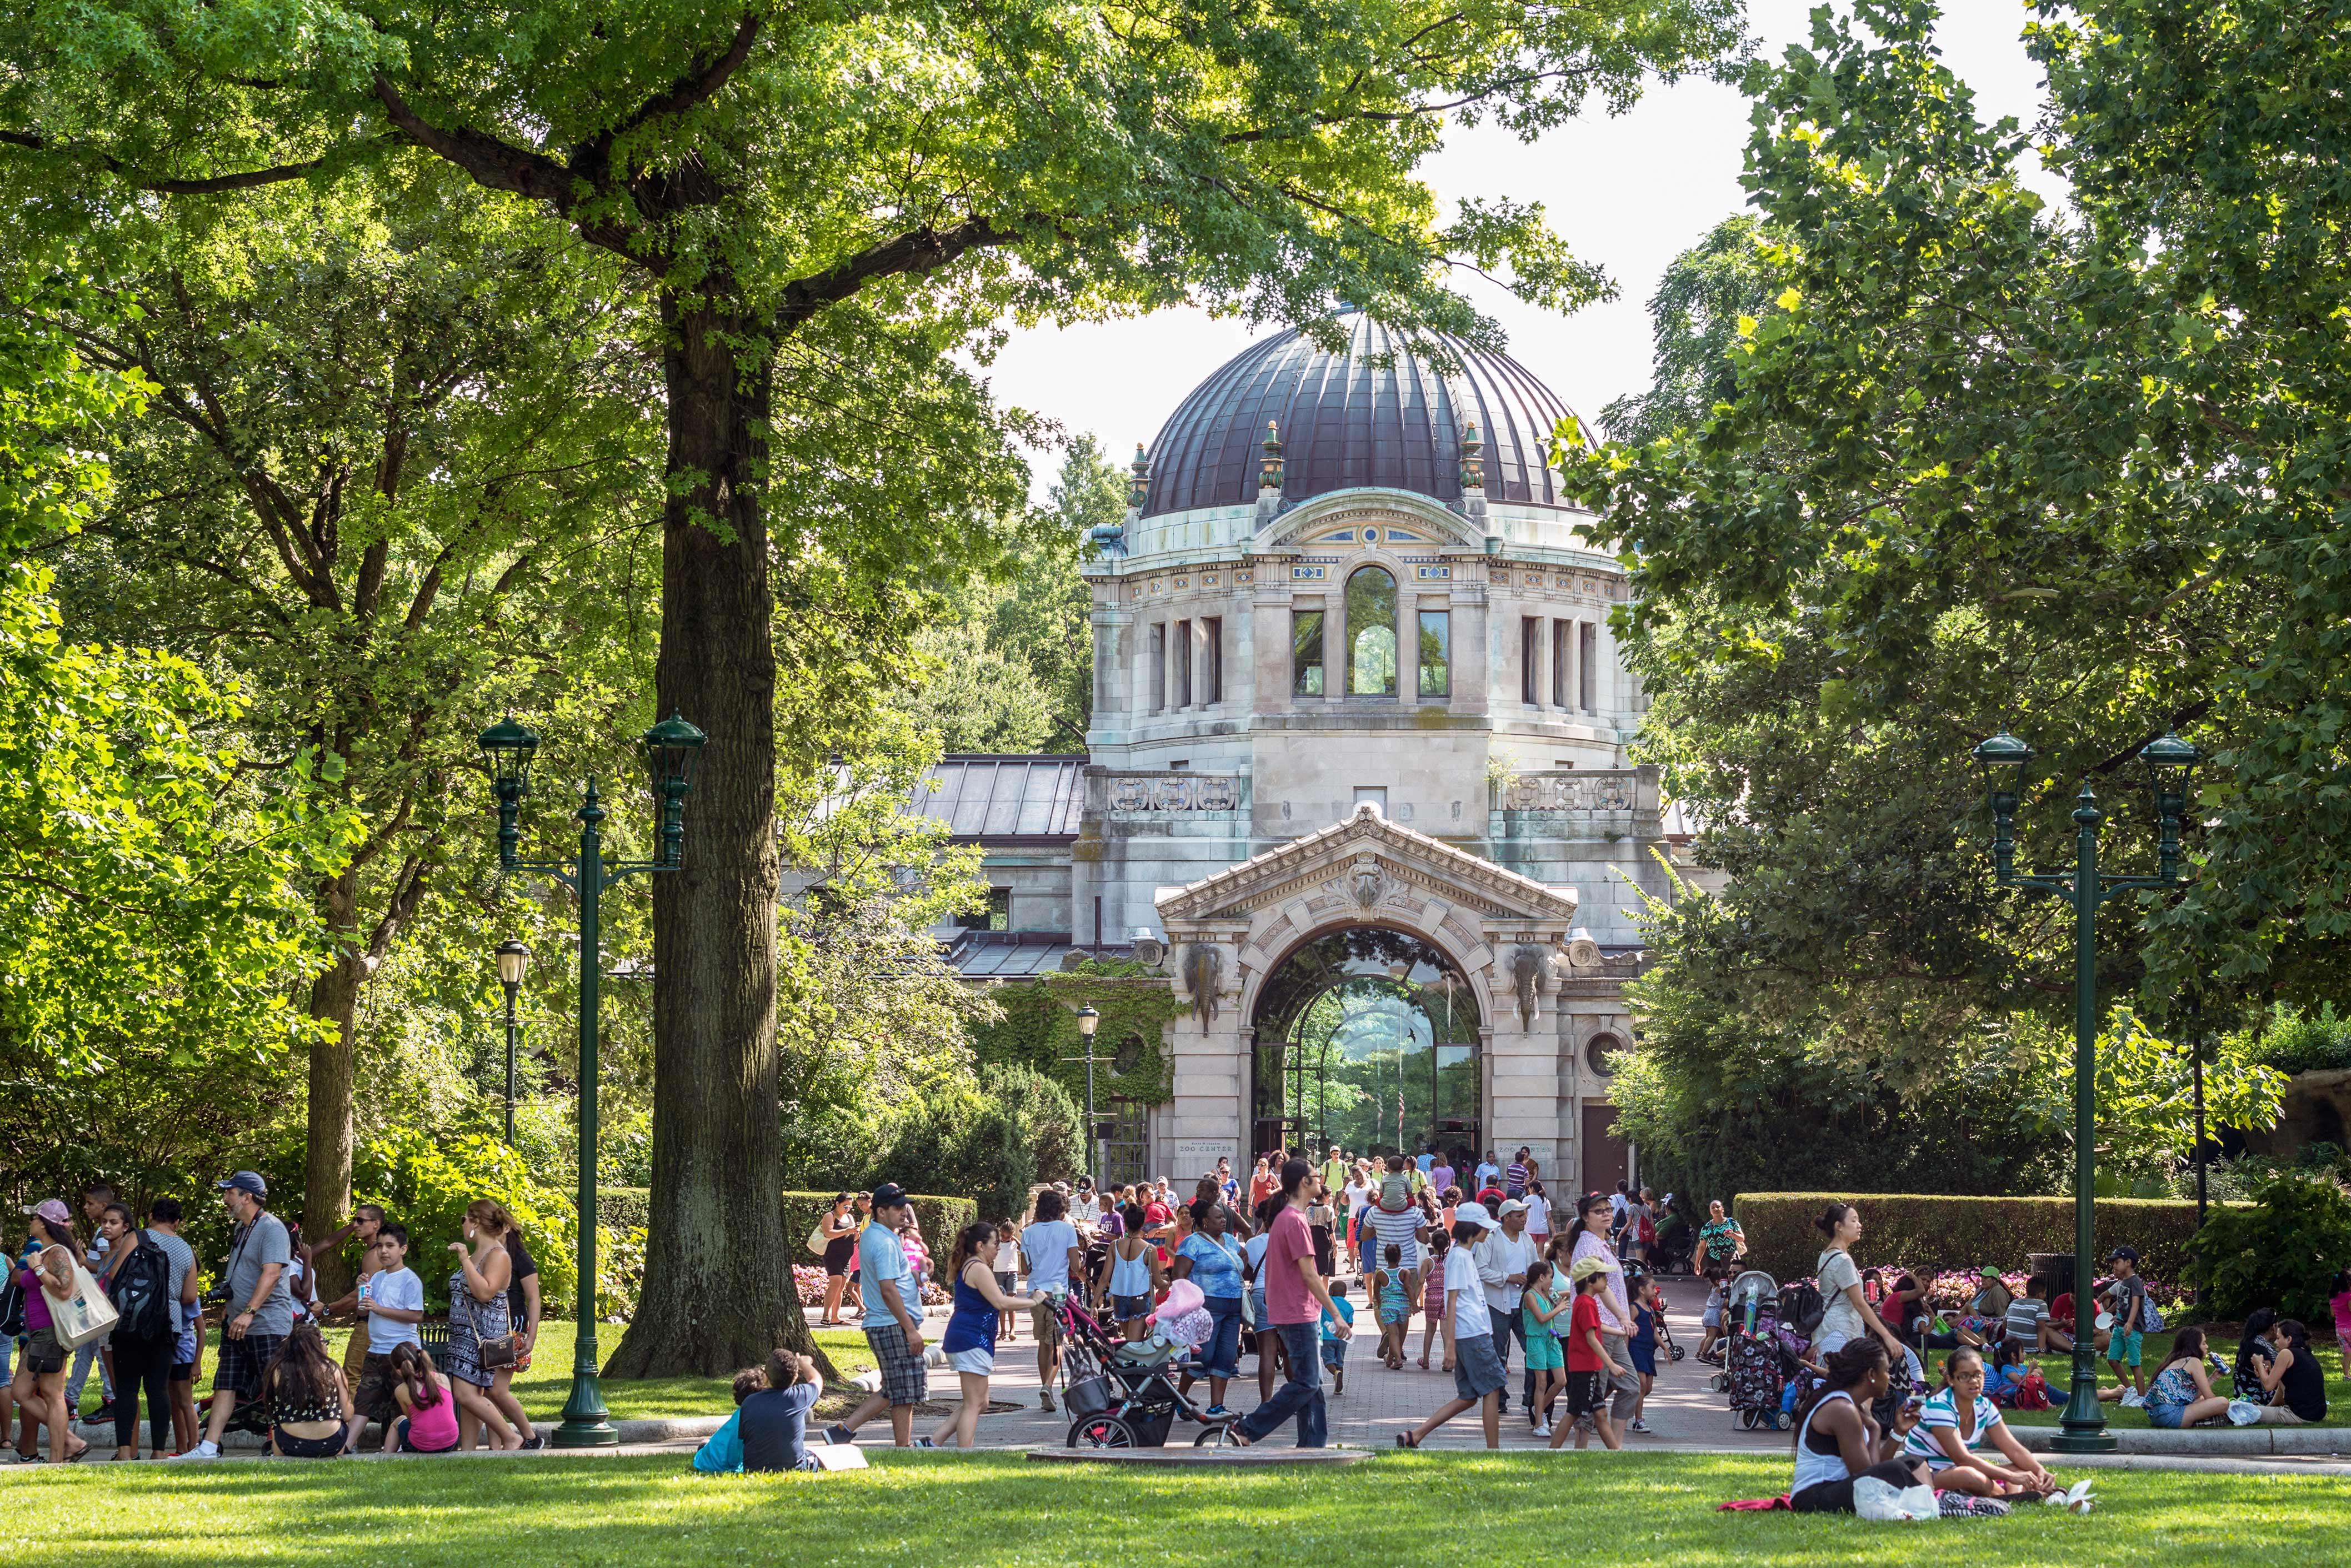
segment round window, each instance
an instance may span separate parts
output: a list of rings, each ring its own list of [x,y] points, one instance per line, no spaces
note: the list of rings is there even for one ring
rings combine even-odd
[[[1363,538],[1365,543],[1377,543],[1379,537],[1379,532],[1376,528],[1367,527],[1363,531]]]
[[[1624,1050],[1622,1042],[1613,1034],[1603,1033],[1593,1037],[1586,1046],[1586,1061],[1591,1071],[1597,1075],[1607,1076],[1612,1071],[1607,1060],[1608,1054]]]

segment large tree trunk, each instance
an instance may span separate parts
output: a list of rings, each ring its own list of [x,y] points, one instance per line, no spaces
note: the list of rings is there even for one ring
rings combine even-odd
[[[318,902],[334,940],[335,962],[313,981],[308,1013],[328,1026],[309,1050],[305,1191],[301,1218],[306,1237],[319,1237],[343,1224],[350,1211],[354,1146],[354,1045],[358,1000],[369,967],[356,931],[359,875],[349,868],[322,886]],[[322,1300],[340,1295],[350,1285],[349,1270],[338,1254],[319,1253],[314,1261],[319,1271],[317,1289]]]
[[[664,297],[671,492],[664,528],[664,610],[656,682],[662,716],[677,710],[709,734],[685,814],[684,870],[654,876],[654,1100],[648,1251],[638,1312],[605,1374],[618,1378],[723,1374],[759,1362],[777,1344],[808,1345],[780,1222],[781,1157],[775,1011],[778,870],[774,812],[774,664],[763,484],[773,352],[752,347],[716,289]]]

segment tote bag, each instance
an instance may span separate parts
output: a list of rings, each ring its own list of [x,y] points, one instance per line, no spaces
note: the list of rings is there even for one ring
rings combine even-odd
[[[70,1351],[106,1338],[111,1333],[120,1317],[117,1309],[79,1260],[66,1252],[73,1274],[73,1289],[63,1301],[51,1297],[51,1314],[57,1343]],[[63,1248],[51,1249],[65,1252]]]

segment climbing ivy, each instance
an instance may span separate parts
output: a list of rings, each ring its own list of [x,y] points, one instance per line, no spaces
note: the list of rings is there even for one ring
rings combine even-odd
[[[1062,1060],[1084,1055],[1074,1011],[1091,1004],[1101,1015],[1095,1038],[1100,1055],[1116,1058],[1119,1064],[1097,1066],[1094,1088],[1098,1103],[1119,1097],[1155,1106],[1173,1099],[1172,1069],[1162,1044],[1163,1026],[1184,1011],[1186,1004],[1174,993],[1165,974],[1133,959],[1084,959],[1074,968],[1028,980],[1000,983],[991,996],[1004,1012],[999,1021],[973,1026],[973,1049],[979,1062],[1025,1065],[1049,1075],[1076,1097],[1084,1093],[1084,1063]]]

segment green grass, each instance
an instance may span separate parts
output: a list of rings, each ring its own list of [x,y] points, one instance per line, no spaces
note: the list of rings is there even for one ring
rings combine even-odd
[[[2049,1384],[2055,1406],[2048,1411],[2007,1412],[2007,1418],[2020,1426],[2056,1426],[2071,1389],[2072,1367],[2070,1356],[2052,1355],[2034,1358]],[[2351,1427],[2351,1386],[2342,1376],[2343,1364],[2334,1346],[2313,1347],[2325,1377],[2328,1411],[2325,1419],[2309,1426],[2331,1427]],[[2171,1350],[2173,1335],[2168,1332],[2146,1336],[2143,1346],[2142,1370],[2148,1384]],[[2143,1410],[2108,1403],[2104,1406],[2108,1426],[2119,1429],[2148,1429],[2151,1425]],[[2238,1341],[2215,1335],[2210,1338],[2210,1347],[2228,1362],[2234,1363]],[[2111,1386],[2116,1381],[2112,1368],[2101,1358],[2097,1368],[2101,1385]],[[2212,1375],[2214,1392],[2225,1396],[2230,1392],[2230,1379]],[[1939,1352],[1927,1356],[1930,1371],[1939,1378]]]
[[[2268,1568],[2339,1563],[2351,1499],[2341,1480],[2315,1477],[2100,1472],[2101,1511],[2086,1519],[2033,1506],[2007,1518],[1931,1526],[1932,1542],[1853,1519],[1717,1513],[1717,1501],[1784,1489],[1784,1458],[1562,1455],[1389,1454],[1347,1469],[1196,1473],[1168,1470],[1071,1472],[1008,1456],[878,1456],[872,1470],[834,1476],[698,1477],[681,1455],[610,1459],[288,1463],[44,1469],[16,1475],[0,1538],[12,1560],[169,1565],[400,1563],[404,1568],[529,1568],[540,1564],[712,1565],[739,1562],[944,1567],[1146,1563],[1164,1568],[1547,1562],[1562,1554],[1612,1563],[1717,1568],[1840,1564],[1876,1568],[1926,1550],[1971,1562]]]
[[[613,1418],[629,1418],[728,1414],[734,1407],[729,1379],[674,1377],[640,1381],[605,1380],[601,1385]],[[513,1386],[534,1422],[557,1420],[569,1394],[576,1324],[569,1321],[543,1322],[532,1364],[514,1381]],[[816,1336],[844,1379],[873,1367],[873,1359],[860,1330],[820,1330]],[[601,1324],[598,1326],[600,1365],[614,1353],[625,1330],[620,1325]],[[209,1339],[197,1387],[199,1396],[210,1389],[212,1370],[217,1365],[218,1338],[216,1330]],[[99,1378],[93,1373],[82,1395],[85,1411],[97,1408],[102,1398]],[[329,1329],[326,1335],[332,1353],[340,1362],[350,1330]]]

